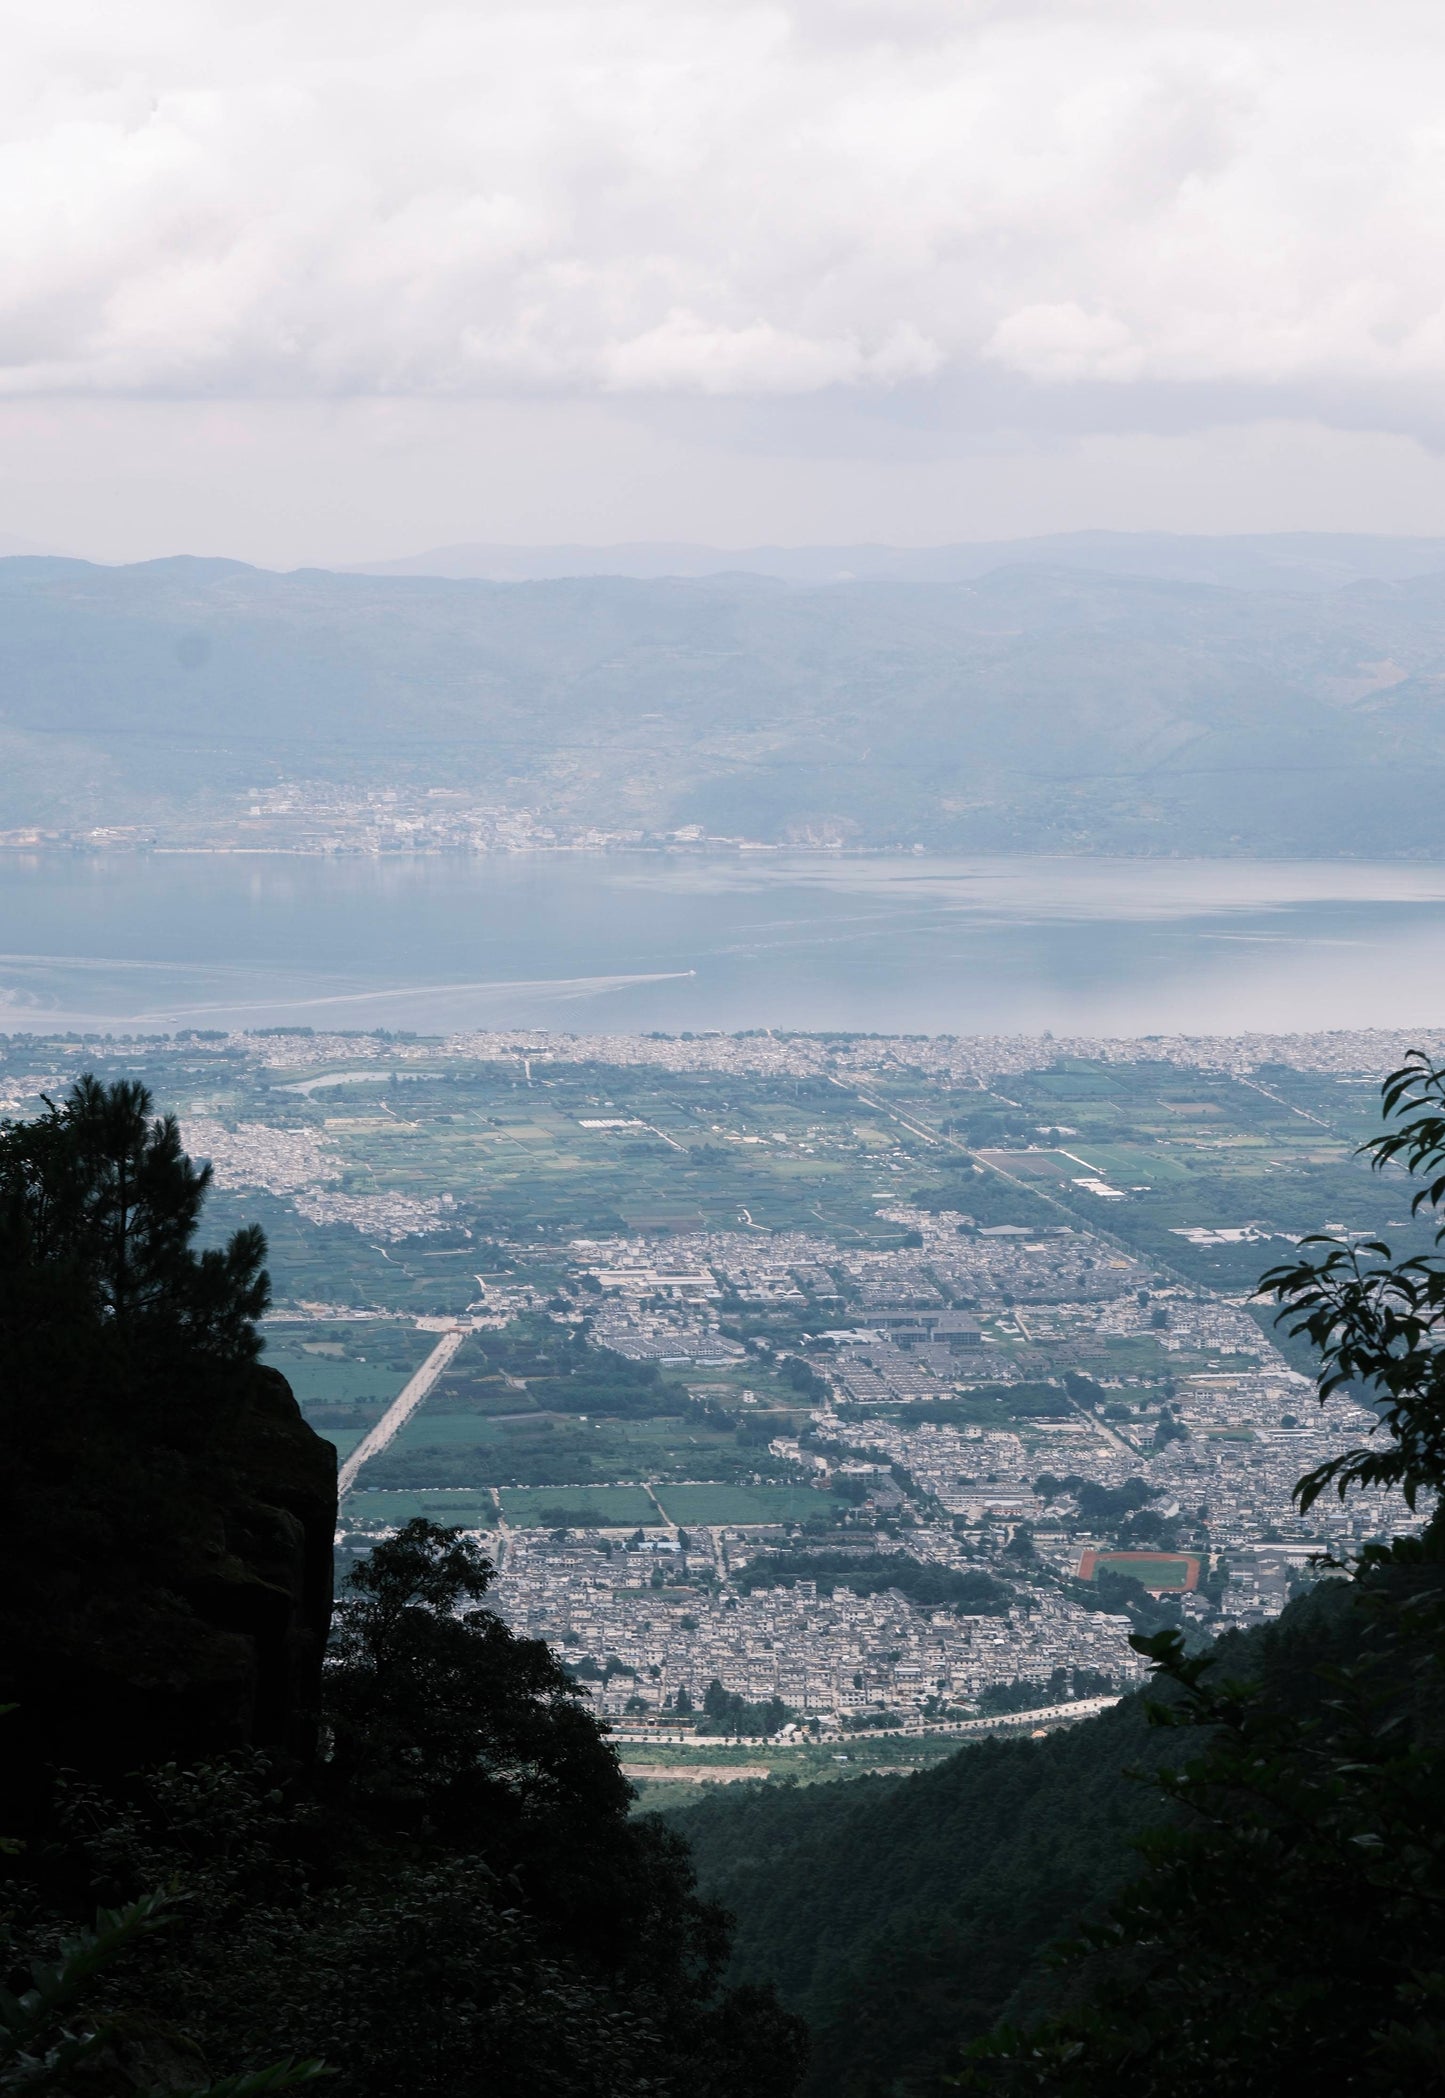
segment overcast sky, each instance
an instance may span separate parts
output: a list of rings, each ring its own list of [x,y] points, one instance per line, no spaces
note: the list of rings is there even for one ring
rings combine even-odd
[[[5,64],[0,76],[0,534],[109,559],[196,550],[283,564],[388,556],[456,540],[939,541],[1091,526],[1445,532],[1445,9],[1428,0],[464,0],[4,0]]]

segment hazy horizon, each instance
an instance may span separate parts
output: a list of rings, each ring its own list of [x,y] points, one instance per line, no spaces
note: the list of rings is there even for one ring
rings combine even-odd
[[[114,568],[188,559],[215,560],[285,575],[303,566],[348,575],[515,581],[603,577],[665,579],[752,573],[806,583],[864,580],[971,580],[1022,557],[1110,574],[1216,581],[1243,588],[1325,588],[1362,579],[1398,580],[1445,570],[1445,536],[1329,531],[1213,532],[1115,531],[1100,527],[1061,532],[934,541],[795,540],[733,545],[681,539],[550,542],[461,541],[344,563],[279,564],[222,553],[198,555],[183,547],[137,560],[106,559],[0,532],[0,560],[50,559]]]

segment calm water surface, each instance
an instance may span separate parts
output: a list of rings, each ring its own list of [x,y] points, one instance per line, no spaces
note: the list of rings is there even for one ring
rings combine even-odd
[[[319,1028],[521,1026],[620,1031],[756,1027],[958,1033],[1279,1031],[1445,1022],[1445,866],[1323,862],[1012,859],[847,859],[826,855],[686,856],[636,855],[356,860],[160,854],[151,856],[0,855],[0,1030],[98,1026],[121,1030],[309,1024]]]

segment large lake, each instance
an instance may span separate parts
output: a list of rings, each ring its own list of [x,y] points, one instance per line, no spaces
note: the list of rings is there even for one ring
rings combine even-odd
[[[1324,862],[880,858],[771,853],[333,860],[264,855],[0,856],[0,1031],[100,1027],[123,1032],[304,1023],[317,1028],[523,1026],[595,1031],[781,1028],[893,1032],[1141,1034],[1431,1025],[1445,1021],[1445,866]]]

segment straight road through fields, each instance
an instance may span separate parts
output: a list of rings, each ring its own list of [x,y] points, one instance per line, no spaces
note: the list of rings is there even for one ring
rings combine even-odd
[[[351,1489],[362,1467],[389,1444],[422,1402],[457,1352],[466,1336],[466,1329],[458,1327],[445,1333],[421,1366],[408,1381],[396,1399],[343,1464],[338,1475],[338,1495],[343,1496]]]

